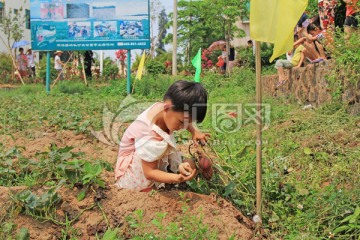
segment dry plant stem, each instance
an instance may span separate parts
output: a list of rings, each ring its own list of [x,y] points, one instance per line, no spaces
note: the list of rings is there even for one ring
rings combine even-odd
[[[17,76],[18,75],[23,85],[25,85],[25,84],[19,71],[18,70],[16,62],[13,55],[12,56],[11,49],[8,47],[7,47],[9,52],[10,52],[10,56],[12,60],[13,66],[17,71],[18,72]],[[5,44],[5,42],[1,36],[0,37],[0,38],[5,46],[8,46]]]
[[[209,144],[208,145],[212,152],[214,152],[218,158],[219,158],[224,162],[222,163],[228,167],[232,167],[230,165],[226,163],[226,162],[213,147]],[[238,183],[248,192],[244,192],[240,190],[237,187],[236,189],[240,192],[247,195],[251,195],[245,185],[240,181]],[[222,175],[224,175],[229,179],[231,179],[231,176],[219,167],[218,166],[218,170],[222,172]],[[212,162],[214,163],[214,161],[205,150],[204,147],[202,147],[205,153]],[[229,153],[230,153],[230,150],[227,145],[225,145]],[[222,178],[221,174],[220,177],[221,178]],[[216,164],[215,164],[213,165],[218,165]],[[225,180],[223,179],[222,179],[223,181]]]
[[[108,229],[110,226],[107,216],[106,218],[106,216],[105,212],[104,212],[102,207],[100,203],[101,202],[96,202],[97,205],[102,213],[103,217],[106,222]],[[91,186],[91,190],[96,194],[96,192],[94,188],[92,187],[94,186]]]
[[[82,71],[84,78],[85,85],[88,86],[87,79],[85,72],[84,61],[84,57],[81,57],[80,60],[82,67]]]
[[[57,225],[60,225],[65,226],[71,224],[79,218],[85,211],[90,210],[96,206],[98,205],[95,202],[93,205],[89,206],[89,207],[84,209],[70,221],[66,222],[62,222],[58,221],[55,219],[51,217],[46,216],[46,217],[35,215],[30,212],[27,211],[27,214],[36,219],[41,220],[41,224],[42,223],[49,221]]]
[[[104,211],[103,210],[103,209],[100,203],[98,202],[96,203],[98,207],[102,213],[104,219],[106,223],[108,228],[110,227],[110,225],[107,217]]]

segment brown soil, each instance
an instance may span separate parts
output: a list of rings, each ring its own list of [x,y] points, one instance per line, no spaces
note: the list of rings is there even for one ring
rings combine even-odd
[[[253,234],[253,223],[227,201],[214,195],[209,196],[188,192],[181,195],[179,190],[150,192],[146,193],[126,190],[120,190],[114,187],[114,177],[112,172],[104,172],[103,177],[107,183],[106,189],[88,193],[85,199],[79,202],[76,197],[80,189],[61,188],[58,192],[62,199],[56,213],[59,220],[65,222],[65,214],[70,220],[82,211],[95,204],[94,208],[84,211],[74,223],[72,227],[77,230],[80,239],[95,239],[96,234],[100,235],[106,231],[108,224],[112,228],[118,227],[124,236],[130,237],[130,229],[125,218],[139,208],[144,211],[144,231],[152,226],[151,221],[156,217],[156,213],[167,213],[164,222],[180,222],[186,215],[202,217],[202,223],[207,225],[209,230],[216,230],[220,239],[227,239],[234,235],[236,239],[250,239]],[[47,130],[45,131],[29,131],[25,133],[18,133],[11,136],[0,136],[1,140],[7,149],[16,146],[24,146],[23,155],[27,157],[35,157],[36,152],[48,151],[51,143],[56,143],[58,147],[70,146],[75,147],[72,151],[85,153],[84,159],[102,159],[115,165],[118,147],[106,145],[89,136],[83,135],[76,135],[70,131],[57,131]],[[57,239],[61,237],[61,231],[65,227],[48,222],[42,222],[20,213],[13,220],[19,230],[22,226],[29,230],[31,239]],[[9,204],[9,189],[0,187],[0,215],[4,217],[4,211]],[[184,205],[190,207],[185,214],[181,211]],[[12,191],[18,191],[25,188],[17,187]],[[96,202],[101,204],[103,212],[99,208]]]

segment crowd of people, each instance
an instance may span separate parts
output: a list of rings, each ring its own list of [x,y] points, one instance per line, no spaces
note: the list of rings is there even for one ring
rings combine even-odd
[[[301,67],[307,62],[311,64],[313,63],[326,62],[331,58],[331,52],[334,46],[335,17],[337,1],[335,0],[318,0],[318,10],[319,14],[311,18],[304,12],[294,30],[294,46],[292,50],[286,54],[287,60],[276,60],[275,67],[277,70],[279,79],[276,85],[278,87],[285,83],[288,79],[283,69],[295,69]],[[358,28],[358,22],[357,17],[359,13],[360,9],[357,4],[358,0],[343,0],[346,4],[346,16],[344,26],[345,40],[348,40],[353,32]]]

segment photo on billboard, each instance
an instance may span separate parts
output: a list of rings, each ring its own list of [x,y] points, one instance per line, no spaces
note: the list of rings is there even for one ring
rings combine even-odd
[[[116,38],[117,33],[116,29],[117,29],[116,21],[95,21],[94,24],[94,37],[97,38]]]
[[[91,23],[89,22],[68,22],[68,38],[73,39],[84,39],[88,38],[92,36],[91,25]]]
[[[120,37],[125,38],[139,37],[143,37],[144,35],[144,31],[142,21],[120,21],[119,28],[120,29],[119,31]]]
[[[40,25],[36,26],[35,34],[37,42],[37,47],[40,47],[48,45],[56,41],[56,28],[54,25],[50,25],[44,24],[45,25]]]
[[[90,8],[89,4],[85,3],[67,3],[66,6],[67,14],[67,18],[89,18],[90,16]]]
[[[30,16],[32,43],[33,50],[42,50],[46,51],[51,50],[106,50],[123,48],[126,49],[146,49],[150,48],[150,12],[149,8],[150,4],[149,0],[30,0]]]
[[[93,15],[92,17],[99,20],[112,20],[116,19],[116,3],[114,2],[101,2],[97,3],[93,3],[92,8],[93,9],[92,14]]]
[[[64,17],[64,8],[63,4],[59,3],[41,3],[40,6],[40,18],[43,19],[63,19]]]

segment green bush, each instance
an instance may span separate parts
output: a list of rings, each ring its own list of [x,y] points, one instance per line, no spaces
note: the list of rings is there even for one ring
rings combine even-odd
[[[154,76],[163,73],[165,73],[165,68],[164,64],[155,60],[150,60],[150,61],[146,63],[146,67],[147,71],[149,74]]]
[[[168,88],[173,82],[172,78],[167,75],[164,75],[160,74],[156,76],[154,75],[149,75],[145,76],[140,80],[136,80],[134,93],[137,94],[144,96],[155,97],[161,97],[164,95]]]
[[[119,70],[116,64],[114,64],[112,60],[110,58],[106,58],[104,61],[104,65],[103,70],[102,77],[106,79],[115,79],[118,74]]]
[[[8,53],[0,52],[0,82],[7,83],[9,83],[11,78],[11,74],[13,69],[12,60]]]

